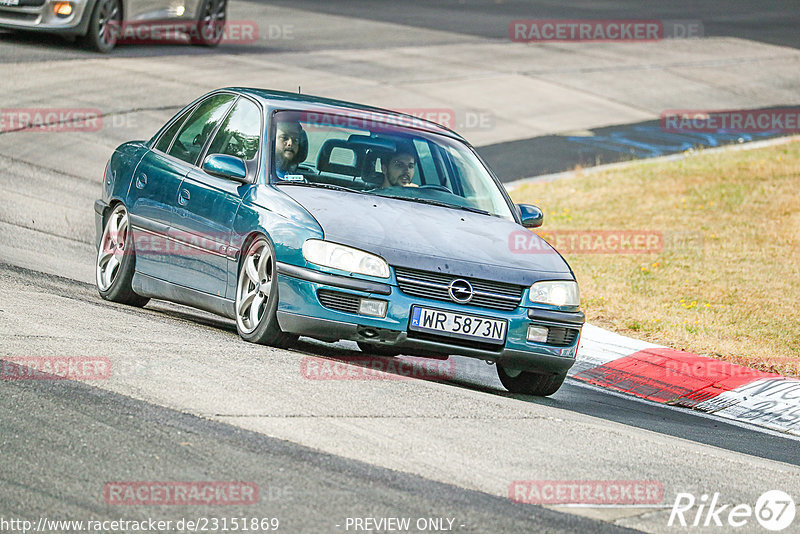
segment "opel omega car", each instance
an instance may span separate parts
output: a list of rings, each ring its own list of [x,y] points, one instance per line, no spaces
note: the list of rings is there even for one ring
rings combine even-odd
[[[91,47],[100,52],[110,52],[122,37],[148,35],[151,43],[155,36],[163,35],[167,32],[181,30],[189,36],[193,44],[215,46],[222,40],[227,12],[227,0],[157,0],[153,1],[139,0],[0,0],[0,28],[5,29],[46,32],[78,37]]]
[[[287,347],[301,335],[325,341],[352,340],[370,355],[467,356],[496,364],[501,383],[512,392],[549,396],[559,388],[574,361],[583,321],[575,275],[560,255],[527,228],[540,226],[543,213],[534,206],[513,204],[505,190],[468,143],[450,129],[406,115],[340,101],[265,90],[228,88],[203,96],[179,112],[151,140],[127,142],[116,149],[105,169],[102,198],[95,203],[98,251],[95,280],[102,298],[141,307],[154,297],[197,307],[235,320],[239,336],[251,342]],[[519,254],[511,237],[522,232],[536,240],[538,254]]]

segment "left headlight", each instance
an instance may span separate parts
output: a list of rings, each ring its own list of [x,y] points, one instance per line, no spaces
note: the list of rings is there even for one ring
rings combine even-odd
[[[305,242],[302,249],[304,258],[309,262],[318,265],[364,275],[382,278],[388,278],[390,274],[389,266],[383,258],[357,249],[334,243],[315,239],[310,239]]]
[[[529,295],[529,300],[533,303],[540,303],[558,306],[580,306],[580,295],[577,283],[573,281],[542,281],[534,283],[530,288]]]

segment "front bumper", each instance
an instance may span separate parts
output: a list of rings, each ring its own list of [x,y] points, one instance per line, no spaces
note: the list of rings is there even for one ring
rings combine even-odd
[[[410,296],[403,293],[393,285],[322,273],[317,271],[278,263],[280,304],[278,311],[279,325],[283,331],[328,341],[345,340],[370,342],[397,349],[401,352],[413,355],[460,355],[497,363],[505,368],[557,374],[564,374],[574,364],[579,338],[578,334],[570,344],[557,346],[527,341],[528,325],[533,324],[581,331],[584,320],[583,313],[520,307],[512,311],[502,311]],[[482,344],[451,342],[438,336],[420,334],[408,329],[409,317],[412,304],[462,313],[504,319],[509,322],[504,346],[488,347]],[[380,318],[339,311],[323,306],[317,295],[318,290],[331,290],[361,297],[388,301],[386,317]]]
[[[74,9],[69,17],[58,17],[53,11],[53,6],[58,0],[20,0],[20,6],[7,6],[0,4],[0,28],[50,32],[71,35],[84,35],[88,26],[88,18],[93,4],[91,0],[70,0]]]

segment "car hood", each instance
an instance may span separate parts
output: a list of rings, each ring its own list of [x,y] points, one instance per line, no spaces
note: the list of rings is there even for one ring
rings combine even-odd
[[[572,272],[561,256],[539,237],[513,221],[466,211],[366,194],[290,185],[283,185],[279,187],[312,215],[322,227],[325,239],[379,254],[391,265],[523,285],[528,285],[539,280],[575,279]]]

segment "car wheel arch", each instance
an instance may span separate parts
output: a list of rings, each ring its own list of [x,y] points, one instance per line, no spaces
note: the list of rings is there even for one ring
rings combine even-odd
[[[242,242],[239,257],[237,262],[236,277],[238,283],[238,276],[241,271],[246,253],[249,248],[258,238],[262,237],[269,241],[269,242],[275,252],[275,244],[274,242],[267,232],[262,229],[258,229],[250,232]],[[275,253],[275,261],[278,262],[277,251]]]
[[[128,213],[131,213],[128,207],[120,198],[112,198],[104,209],[102,216],[102,223],[104,228],[109,216],[118,205],[123,205]]]
[[[150,298],[137,294],[133,287],[133,278],[136,272],[135,263],[135,248],[128,208],[122,201],[116,199],[104,208],[102,216],[103,224],[103,234],[98,243],[97,258],[95,267],[96,271],[95,283],[101,297],[105,300],[139,307],[143,307],[149,302]],[[108,250],[103,247],[109,231],[110,218],[117,210],[125,214],[126,237],[121,242],[124,246],[118,248],[125,251],[122,255],[122,259],[117,261],[118,268],[116,274],[111,271],[107,284],[100,283],[101,276],[105,277],[105,269],[109,269],[110,259],[104,266],[102,260],[112,253],[104,254]]]
[[[80,22],[79,22],[77,34],[81,37],[86,37],[89,31],[89,26],[91,15],[98,0],[88,0],[85,7],[84,6],[84,11]]]

